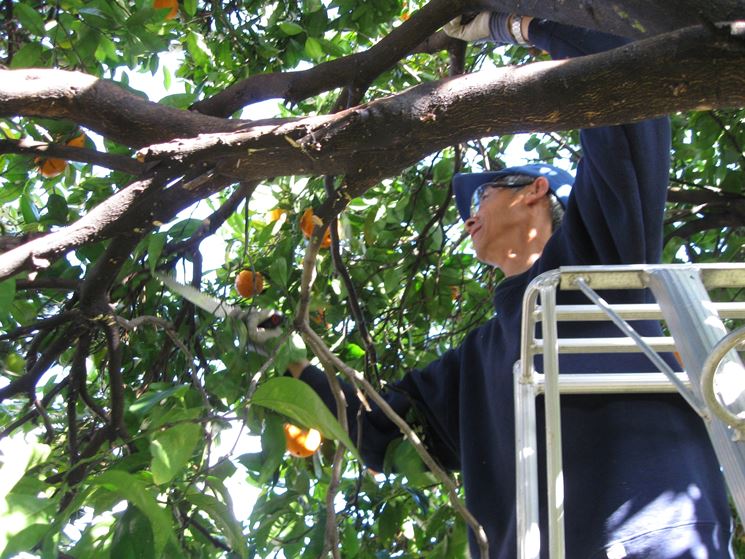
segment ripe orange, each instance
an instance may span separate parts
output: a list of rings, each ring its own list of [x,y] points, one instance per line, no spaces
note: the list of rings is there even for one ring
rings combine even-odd
[[[61,174],[65,169],[67,165],[66,160],[58,158],[49,158],[37,157],[34,161],[39,168],[40,174],[46,178],[52,178]],[[81,134],[69,140],[66,144],[67,146],[76,147],[85,147],[86,135],[81,133]]]
[[[286,210],[279,208],[275,208],[268,213],[267,219],[267,223],[272,223],[277,221],[282,218],[282,216],[286,214]]]
[[[321,220],[314,215],[312,208],[307,208],[303,213],[300,220],[300,227],[305,237],[309,239],[312,235],[313,231],[315,225],[321,225]],[[322,248],[327,248],[330,246],[331,242],[330,228],[327,228],[320,246]]]
[[[46,178],[53,178],[63,173],[67,165],[66,160],[55,158],[43,158],[37,157],[34,161],[38,166],[41,175]]]
[[[313,429],[306,430],[290,423],[285,423],[283,426],[285,437],[287,451],[292,455],[296,457],[305,458],[314,454],[320,446],[322,438],[320,434],[317,430]]]
[[[81,134],[75,137],[68,141],[66,145],[73,147],[77,147],[81,148],[85,146],[86,136],[86,135],[81,133]]]
[[[249,298],[262,292],[264,285],[264,279],[261,273],[248,270],[243,270],[236,276],[235,283],[235,288],[242,297]]]
[[[167,19],[171,19],[177,16],[178,10],[178,0],[154,0],[153,5],[154,9],[162,9],[169,8],[170,10],[165,17]]]

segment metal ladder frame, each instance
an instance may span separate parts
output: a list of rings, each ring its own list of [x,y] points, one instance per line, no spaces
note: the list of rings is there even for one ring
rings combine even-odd
[[[553,559],[565,558],[562,456],[561,452],[560,394],[662,393],[678,391],[704,420],[740,517],[745,519],[745,368],[733,348],[745,340],[745,327],[728,335],[721,318],[745,318],[745,303],[712,303],[706,288],[745,287],[745,264],[709,264],[705,265],[638,265],[565,267],[544,273],[533,280],[524,294],[520,358],[514,365],[517,521],[517,558],[538,559],[540,551],[537,430],[535,407],[536,396],[543,393],[545,401],[546,457],[547,468],[549,556]],[[559,374],[558,353],[593,353],[642,351],[659,368],[660,372],[597,374]],[[592,321],[611,320],[629,337],[558,339],[557,321]],[[657,300],[656,304],[609,305],[595,291],[606,289],[642,289],[649,288]],[[664,319],[672,336],[649,338],[640,337],[625,320]],[[556,305],[556,289],[583,291],[592,303],[587,305]],[[674,373],[657,353],[679,351],[687,373]],[[543,355],[543,375],[534,370],[534,357]],[[534,337],[537,322],[542,322],[543,339]],[[685,344],[675,344],[675,338],[687,340]],[[722,384],[720,377],[731,384]]]

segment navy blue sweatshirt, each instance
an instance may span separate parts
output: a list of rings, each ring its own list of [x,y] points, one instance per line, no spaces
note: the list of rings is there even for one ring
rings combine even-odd
[[[424,419],[429,451],[447,468],[462,470],[467,506],[487,532],[491,559],[506,559],[516,557],[513,365],[519,356],[522,297],[528,283],[540,273],[565,265],[657,263],[661,256],[663,214],[669,168],[670,132],[667,118],[627,125],[581,130],[582,156],[563,222],[549,240],[542,255],[528,272],[505,279],[496,289],[494,318],[470,333],[461,345],[422,369],[410,372],[384,396],[401,416],[415,407]],[[562,415],[567,557],[571,559],[625,557],[653,559],[729,557],[730,516],[723,479],[702,422],[678,395],[563,396]],[[530,26],[531,42],[559,59],[605,50],[623,44],[621,39],[535,19]],[[579,373],[654,371],[654,366],[641,354],[560,356],[561,371]],[[380,471],[387,444],[402,435],[378,408],[364,414],[361,454],[371,467]],[[561,323],[560,337],[618,336],[618,330],[611,323]],[[333,411],[335,406],[322,372],[309,366],[300,377],[315,388]],[[355,416],[360,403],[346,386],[352,441],[357,439]],[[640,291],[604,294],[611,302],[638,302],[645,297]],[[581,293],[558,292],[559,304],[586,303]],[[645,335],[661,335],[657,322],[635,322],[636,328]],[[541,497],[544,557],[546,548],[545,497]],[[471,555],[478,558],[478,549],[471,534]],[[542,426],[543,410],[539,399],[538,420]],[[545,463],[540,463],[541,484],[545,478]],[[539,428],[541,456],[545,447]]]

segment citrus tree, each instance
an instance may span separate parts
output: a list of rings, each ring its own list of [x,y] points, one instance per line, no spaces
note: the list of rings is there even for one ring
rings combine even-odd
[[[167,0],[2,1],[0,92],[0,417],[2,464],[0,483],[0,558],[24,553],[45,557],[316,557],[341,553],[346,557],[464,557],[468,514],[458,500],[458,483],[433,464],[404,418],[398,418],[409,441],[391,446],[383,473],[362,466],[344,428],[302,383],[284,375],[288,363],[305,355],[354,381],[367,396],[456,343],[489,315],[490,293],[500,274],[477,263],[458,225],[449,182],[453,172],[541,160],[573,167],[579,156],[577,128],[673,114],[674,146],[665,249],[666,261],[734,261],[744,257],[745,35],[742,24],[718,24],[745,16],[742,0],[725,0],[692,7],[668,0],[624,0],[616,3],[435,0],[307,0],[286,2]],[[550,62],[539,50],[458,42],[438,30],[454,16],[483,8],[517,12],[622,34],[636,40],[627,48],[561,63]],[[242,310],[274,308],[283,318],[284,336],[264,345],[251,340],[244,320],[203,311],[161,281],[170,275]]]

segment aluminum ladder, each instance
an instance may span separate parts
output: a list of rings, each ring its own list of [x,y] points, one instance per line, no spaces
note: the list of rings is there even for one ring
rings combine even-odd
[[[539,394],[544,394],[545,412],[549,558],[565,558],[562,454],[561,443],[560,394],[660,393],[678,391],[703,418],[740,518],[745,519],[745,370],[735,348],[745,341],[745,327],[728,334],[722,319],[745,318],[745,302],[714,303],[706,290],[718,288],[745,288],[745,264],[704,264],[700,265],[638,265],[565,267],[542,274],[532,281],[524,294],[520,358],[514,366],[517,515],[517,558],[538,559],[540,551],[537,432],[535,402]],[[559,374],[558,353],[613,353],[641,351],[659,368],[659,372],[596,374]],[[557,321],[592,321],[611,320],[625,333],[626,337],[559,339]],[[656,304],[609,305],[595,291],[607,289],[642,289],[649,288],[656,299]],[[665,321],[671,337],[642,338],[626,321],[636,319],[660,319]],[[581,290],[588,298],[588,305],[556,305],[556,291],[563,290]],[[687,373],[674,373],[658,353],[677,350]],[[538,354],[543,357],[543,375],[536,372],[533,362]],[[542,338],[536,338],[536,325],[541,322]]]

